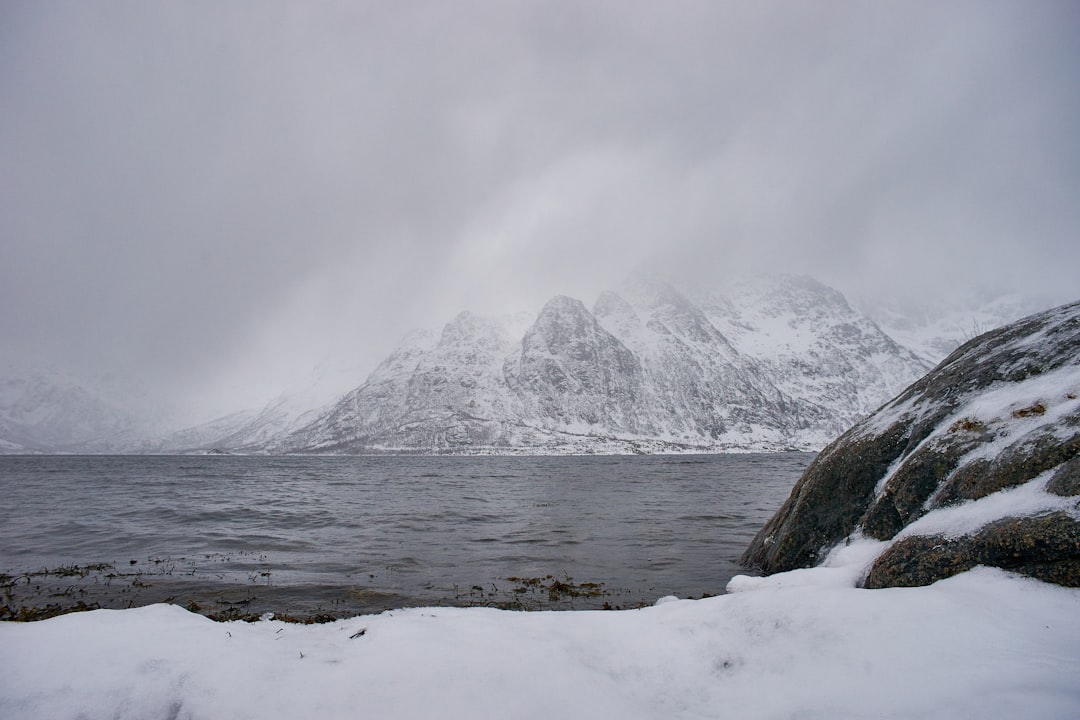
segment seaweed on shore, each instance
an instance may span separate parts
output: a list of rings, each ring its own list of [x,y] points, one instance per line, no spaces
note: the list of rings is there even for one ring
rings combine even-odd
[[[501,609],[532,610],[542,609],[544,602],[554,605],[566,603],[573,607],[573,599],[604,597],[610,594],[604,587],[602,583],[590,582],[575,583],[570,576],[564,575],[561,579],[549,574],[544,576],[527,577],[511,576],[504,579],[516,585],[510,591],[514,597],[494,604]]]
[[[134,608],[159,603],[174,604],[219,622],[238,621],[252,622],[271,617],[284,622],[303,624],[324,623],[358,615],[414,606],[443,605],[462,607],[488,607],[518,611],[635,608],[651,604],[620,589],[612,590],[600,582],[576,581],[567,574],[513,575],[480,585],[453,586],[453,590],[441,590],[430,584],[419,593],[411,594],[354,585],[328,586],[306,589],[260,581],[262,575],[270,576],[270,570],[259,568],[249,583],[222,582],[220,573],[195,573],[179,570],[188,559],[151,557],[145,565],[118,568],[114,563],[71,564],[22,573],[0,574],[0,621],[34,621],[85,610]]]

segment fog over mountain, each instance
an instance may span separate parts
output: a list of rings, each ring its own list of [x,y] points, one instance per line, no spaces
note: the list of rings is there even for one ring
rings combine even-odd
[[[0,453],[369,453],[548,454],[818,450],[848,426],[872,412],[970,337],[970,328],[992,329],[1027,313],[1031,306],[1016,298],[1003,298],[977,309],[971,327],[966,312],[881,316],[905,340],[896,342],[873,318],[852,307],[841,293],[808,276],[758,275],[680,288],[653,273],[640,272],[601,294],[590,309],[579,299],[557,294],[534,313],[486,316],[463,310],[439,328],[413,331],[368,375],[321,367],[257,406],[232,408],[225,415],[187,427],[146,404],[125,405],[123,387],[87,389],[75,379],[46,369],[8,368],[0,377]]]
[[[817,450],[854,421],[866,415],[928,369],[928,365],[884,334],[872,321],[851,309],[841,294],[807,277],[761,277],[703,290],[692,298],[663,280],[640,275],[601,295],[591,311],[579,300],[565,296],[551,297],[523,333],[516,322],[461,313],[426,342],[408,342],[379,366],[368,380],[333,404],[300,417],[289,429],[222,438],[219,446],[232,450],[268,452],[527,452],[558,453],[765,450]]]
[[[753,269],[807,273],[843,292],[854,306],[896,319],[900,335],[918,308],[927,318],[978,307],[1009,293],[1036,299],[1037,310],[1074,299],[1080,256],[1080,90],[1080,10],[1074,2],[919,1],[906,3],[502,2],[335,2],[183,3],[9,0],[0,11],[0,361],[13,367],[51,368],[91,390],[107,387],[139,425],[174,417],[195,423],[264,403],[310,378],[313,368],[363,381],[412,328],[440,327],[464,309],[483,316],[536,311],[556,294],[578,299],[589,309],[635,270],[658,271],[682,287]]]

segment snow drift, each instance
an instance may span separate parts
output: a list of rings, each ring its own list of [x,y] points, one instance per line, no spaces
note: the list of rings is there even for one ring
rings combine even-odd
[[[924,589],[858,590],[845,581],[853,574],[835,567],[800,571],[809,574],[723,596],[698,601],[669,601],[644,610],[524,613],[486,609],[425,608],[390,612],[315,626],[295,626],[277,621],[217,623],[174,606],[80,613],[34,623],[0,625],[0,714],[9,720],[97,718],[260,718],[438,718],[442,719],[587,717],[620,718],[963,718],[1075,718],[1080,711],[1080,592],[1009,576],[997,570],[976,570]]]

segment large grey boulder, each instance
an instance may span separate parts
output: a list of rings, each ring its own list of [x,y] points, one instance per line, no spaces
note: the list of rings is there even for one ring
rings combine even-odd
[[[930,511],[967,504],[1028,483],[1039,483],[1032,491],[1076,498],[1080,491],[1080,305],[1074,303],[1027,318],[981,336],[962,346],[931,372],[828,446],[807,470],[784,505],[755,538],[741,560],[769,574],[817,564],[834,546],[849,538],[863,536],[892,543],[878,558],[865,583],[871,587],[926,584],[981,564],[1006,568],[1065,585],[1080,585],[1080,502],[1066,503],[1064,510],[1019,511],[988,519],[984,526],[960,533],[920,534],[911,526]]]

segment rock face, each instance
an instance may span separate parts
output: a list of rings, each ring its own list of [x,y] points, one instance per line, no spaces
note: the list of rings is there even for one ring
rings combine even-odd
[[[600,425],[621,433],[647,433],[649,428],[642,426],[643,370],[639,359],[615,337],[604,329],[580,301],[561,296],[548,302],[521,341],[521,350],[504,363],[504,374],[508,387],[520,399],[525,415],[538,418],[549,428],[578,425],[584,428]]]
[[[366,382],[304,425],[245,450],[269,452],[621,452],[816,449],[927,370],[927,366],[848,305],[841,294],[807,277],[777,276],[734,284],[723,290],[684,293],[658,279],[638,275],[616,291],[602,293],[592,310],[576,299],[555,296],[528,322],[497,320],[463,312],[427,343],[404,345],[373,372]]]
[[[1044,581],[1080,588],[1080,522],[1064,511],[1033,517],[1012,517],[992,522],[972,536],[949,538],[943,535],[907,537],[893,544],[875,562],[863,585],[868,588],[926,585],[979,565],[993,566],[1031,576]]]
[[[973,339],[872,416],[856,424],[822,452],[798,482],[786,503],[757,535],[742,560],[769,573],[818,564],[829,550],[850,538],[871,538],[888,543],[865,579],[868,587],[926,584],[984,563],[1067,585],[1080,584],[1080,302],[1021,320]]]

